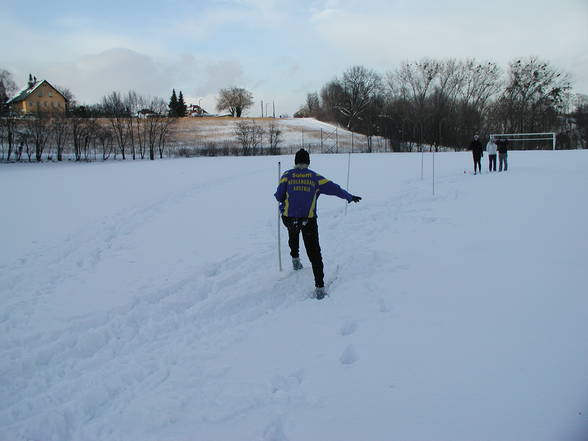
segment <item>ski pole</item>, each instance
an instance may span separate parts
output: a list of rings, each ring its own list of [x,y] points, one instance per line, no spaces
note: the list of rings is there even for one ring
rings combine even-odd
[[[424,162],[424,148],[425,147],[421,146],[421,180],[423,180],[423,176]]]
[[[350,170],[350,164],[351,154],[349,151],[348,160],[348,168],[347,179],[347,183],[346,188],[349,193],[349,188]],[[349,204],[347,203],[345,206],[345,215],[347,215],[347,208]]]
[[[278,232],[278,252],[279,270],[281,273],[282,269],[281,247],[281,236],[280,219],[281,215],[279,205],[278,208],[278,216],[277,220],[278,220],[277,224]],[[278,182],[280,182],[281,176],[281,164],[279,160],[278,162]]]
[[[433,149],[432,166],[432,183],[433,197],[435,194],[435,149],[433,146],[432,151]]]

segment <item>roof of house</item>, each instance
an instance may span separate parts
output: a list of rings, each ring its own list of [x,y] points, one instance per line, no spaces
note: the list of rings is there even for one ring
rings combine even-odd
[[[22,101],[31,95],[37,89],[44,83],[48,84],[48,85],[58,93],[67,101],[67,99],[53,86],[49,82],[45,80],[41,80],[34,83],[31,88],[27,83],[27,86],[19,91],[16,96],[8,100],[6,104],[10,104]]]

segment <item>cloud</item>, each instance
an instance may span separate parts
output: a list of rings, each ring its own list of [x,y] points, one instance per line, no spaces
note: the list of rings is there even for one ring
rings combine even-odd
[[[310,18],[310,22],[318,22],[331,19],[332,18],[337,14],[339,13],[339,10],[335,9],[328,8],[322,10],[313,12]]]
[[[70,89],[81,103],[96,103],[105,95],[113,91],[126,92],[133,89],[139,93],[152,96],[157,95],[163,95],[164,91],[171,89],[166,66],[158,62],[151,57],[126,48],[114,48],[95,54],[81,56],[72,62],[50,64],[43,75],[50,81]]]
[[[432,12],[414,16],[407,20],[406,11],[394,15],[390,10],[359,12],[341,9],[336,11],[326,10],[316,14],[313,22],[314,30],[335,53],[334,58],[348,60],[349,64],[363,64],[379,70],[393,70],[403,60],[413,60],[425,57],[440,58],[468,58],[489,59],[504,65],[513,58],[534,55],[555,63],[560,67],[573,69],[577,72],[576,77],[585,77],[575,64],[581,67],[588,38],[588,29],[585,25],[585,16],[564,8],[558,12],[556,21],[546,16],[546,10],[528,11],[524,19],[516,14],[499,16],[497,11],[481,20],[470,11],[446,10],[442,12]],[[588,84],[581,80],[577,84],[587,90]]]
[[[209,94],[212,90],[215,94],[219,89],[233,86],[240,87],[246,80],[243,72],[243,68],[240,62],[236,60],[221,60],[207,65],[204,70],[205,75],[203,81],[194,91],[196,95],[204,95]]]
[[[206,96],[217,93],[220,88],[243,83],[246,79],[240,61],[231,59],[219,60],[204,59],[188,54],[163,59],[137,52],[127,48],[115,48],[98,53],[83,56],[70,63],[53,63],[43,70],[36,73],[39,78],[43,77],[53,83],[70,89],[81,103],[89,104],[99,102],[103,96],[113,91],[125,92],[132,90],[147,96],[159,96],[167,100],[173,88],[183,91],[185,95]]]

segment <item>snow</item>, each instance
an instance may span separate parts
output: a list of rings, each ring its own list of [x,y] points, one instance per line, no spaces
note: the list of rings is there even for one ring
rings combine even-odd
[[[431,194],[431,154],[425,154],[425,179],[420,179],[421,154],[351,155],[350,191],[365,198],[347,208],[341,199],[324,196],[318,201],[319,225],[329,297],[321,301],[312,298],[312,271],[303,252],[303,271],[290,272],[286,232],[281,231],[284,272],[277,271],[277,205],[272,196],[278,179],[277,160],[288,165],[293,157],[214,158],[82,164],[1,164],[0,185],[3,190],[0,226],[0,439],[10,441],[147,441],[334,440],[542,441],[588,439],[588,301],[584,276],[588,251],[588,212],[583,191],[588,188],[587,151],[509,152],[509,172],[471,175],[471,156],[466,153],[437,153],[435,195]],[[348,155],[312,155],[312,168],[344,186]]]
[[[237,123],[243,121],[250,121],[267,131],[272,124],[280,130],[280,146],[284,151],[289,147],[292,152],[304,144],[305,148],[309,149],[313,152],[320,151],[322,141],[324,152],[348,152],[352,150],[357,151],[368,151],[368,141],[366,136],[346,130],[333,124],[320,121],[314,118],[183,118],[175,128],[177,139],[186,146],[199,146],[206,142],[215,142],[221,144],[228,141],[236,144],[235,129]],[[372,150],[385,150],[387,143],[384,138],[374,136],[372,140]],[[267,135],[264,139],[264,146],[267,147]]]

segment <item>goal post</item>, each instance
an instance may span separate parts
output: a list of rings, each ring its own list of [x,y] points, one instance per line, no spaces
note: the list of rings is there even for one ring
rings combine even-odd
[[[547,132],[545,133],[525,133],[503,134],[498,133],[494,134],[490,134],[489,136],[495,139],[500,138],[509,141],[551,141],[552,149],[556,150],[556,132]]]

